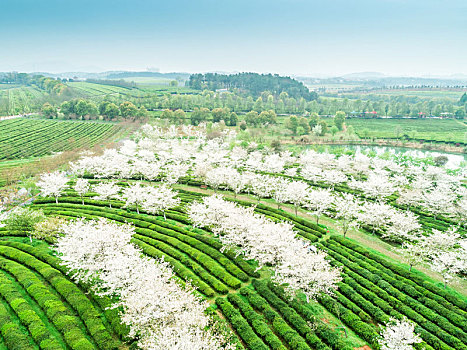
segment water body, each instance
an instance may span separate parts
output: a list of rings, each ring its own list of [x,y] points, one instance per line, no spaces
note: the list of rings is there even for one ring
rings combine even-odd
[[[332,151],[332,149],[340,148],[344,148],[360,153],[374,152],[379,155],[386,153],[397,154],[404,154],[412,157],[419,158],[423,158],[430,157],[434,158],[440,156],[446,156],[448,160],[445,166],[448,168],[455,169],[461,167],[465,167],[467,163],[467,154],[450,153],[437,151],[417,149],[400,147],[384,146],[377,146],[355,145],[326,145],[325,147]]]

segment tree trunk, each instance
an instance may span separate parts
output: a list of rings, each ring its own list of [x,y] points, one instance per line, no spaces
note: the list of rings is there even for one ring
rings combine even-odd
[[[111,205],[110,201],[109,203],[109,207],[112,208]]]
[[[56,200],[56,204],[58,204],[58,197],[55,197]]]
[[[295,215],[298,216],[298,206],[295,206]]]
[[[412,269],[413,265],[411,263],[409,266],[409,273]]]
[[[164,210],[163,214],[165,222],[166,220],[166,214]]]

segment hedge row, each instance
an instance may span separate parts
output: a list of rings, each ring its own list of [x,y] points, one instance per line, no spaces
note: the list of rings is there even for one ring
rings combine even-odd
[[[219,264],[208,255],[203,252],[210,249],[201,242],[197,241],[178,232],[160,226],[136,219],[125,220],[122,216],[102,210],[99,211],[74,208],[74,214],[94,215],[98,212],[98,216],[121,222],[130,222],[136,225],[136,232],[141,235],[138,239],[155,246],[175,258],[179,259],[183,259],[183,264],[188,266],[187,264],[193,265],[196,269],[200,270],[200,265],[207,271],[231,287],[237,289],[242,284],[239,280],[226,271],[224,267]],[[218,292],[226,293],[228,289],[215,281],[209,276],[208,278],[214,282],[213,287],[217,289],[215,283],[221,288]],[[192,245],[184,243],[183,241],[191,243],[198,243],[199,249],[193,248]],[[234,270],[238,273],[242,273],[242,277],[248,280],[247,276],[239,269]],[[151,240],[147,240],[141,236],[145,236]],[[149,227],[147,228],[139,228],[141,227]]]
[[[269,289],[291,307],[303,318],[307,321],[315,323],[315,332],[318,336],[321,339],[333,349],[340,350],[351,350],[354,348],[342,339],[340,337],[330,326],[323,322],[317,322],[315,315],[312,312],[304,303],[300,301],[296,298],[292,299],[286,294],[281,286],[277,286],[270,282],[268,284]]]
[[[58,270],[28,254],[7,246],[0,246],[0,254],[8,259],[13,259],[8,261],[11,266],[14,260],[18,265],[18,270],[20,266],[24,272],[36,278],[25,266],[34,270],[42,276],[71,306],[83,321],[90,334],[101,349],[117,349],[120,343],[113,338],[100,319],[100,315],[95,308],[92,303],[80,290],[77,286],[65,278]],[[47,288],[39,288],[44,290],[48,292]],[[71,340],[75,341],[74,336]]]
[[[133,242],[139,246],[140,246],[144,253],[152,257],[159,258],[163,258],[171,264],[176,274],[183,280],[190,280],[193,284],[203,294],[209,297],[214,296],[216,292],[212,289],[210,285],[203,281],[200,277],[178,260],[170,255],[170,252],[179,254],[185,258],[182,254],[173,249],[168,245],[161,242],[157,242],[159,247],[163,247],[167,248],[163,251],[138,239],[134,239]],[[213,280],[218,289],[219,292],[224,294],[228,292],[227,287],[215,279],[200,267],[200,271],[204,271],[203,277],[208,280]],[[76,212],[62,211],[51,211],[55,215],[72,218],[76,216]],[[100,217],[82,213],[80,216],[90,219],[97,219]],[[192,265],[196,262],[191,261]],[[43,211],[47,214],[47,210]]]
[[[18,323],[14,322],[11,317],[9,312],[3,304],[4,303],[0,302],[0,333],[3,341],[7,348],[11,350],[15,350],[34,349],[38,347],[26,333],[22,331]],[[47,346],[47,343],[43,344]]]
[[[447,308],[451,308],[455,311],[449,303],[454,305],[461,310],[459,310],[464,317],[467,317],[467,303],[463,300],[446,290],[439,287],[408,270],[391,262],[385,258],[369,251],[357,244],[353,243],[346,239],[340,236],[331,236],[329,240],[333,240],[366,258],[372,260],[377,268],[387,271],[392,271],[395,278],[399,279],[403,278],[404,283],[408,283],[424,295],[441,303]]]
[[[382,278],[375,275],[379,281],[375,284],[369,280],[369,271],[332,251],[327,252],[334,258],[341,262],[345,266],[344,271],[349,277],[344,278],[344,283],[351,287],[353,293],[359,293],[365,301],[371,301],[371,303],[366,303],[365,310],[373,317],[380,322],[386,322],[387,318],[381,313],[380,309],[390,316],[400,316],[392,310],[394,310],[410,318],[429,332],[421,332],[422,338],[436,349],[446,349],[450,348],[442,342],[444,342],[458,349],[467,349],[461,340],[451,334],[462,335],[455,332],[460,330],[450,324],[442,317],[436,314],[411,298],[393,288],[385,281]],[[436,319],[436,324],[429,320],[431,315]],[[345,288],[340,291],[346,293]],[[442,329],[448,330],[448,333]],[[375,304],[379,309],[374,307]],[[352,300],[356,301],[356,297]]]
[[[28,293],[39,305],[47,316],[47,317],[62,334],[67,344],[73,349],[95,349],[94,345],[82,330],[79,318],[74,315],[61,301],[58,297],[47,288],[36,275],[22,265],[12,261],[0,257],[0,265],[3,270],[9,273],[26,289]]]
[[[271,349],[276,350],[286,350],[287,348],[283,345],[281,341],[268,326],[266,321],[262,315],[258,313],[246,302],[237,294],[229,294],[228,299],[234,306],[238,308],[243,316],[248,322],[255,331]]]
[[[300,336],[304,338],[309,345],[314,349],[329,349],[314,333],[311,329],[308,324],[294,309],[290,307],[269,289],[266,281],[253,280],[253,286],[258,293],[281,314],[284,319],[296,330]]]
[[[110,324],[108,327],[114,330],[121,339],[126,339],[129,331],[128,327],[122,324],[118,315],[119,311],[117,308],[110,308],[112,303],[109,297],[96,297],[93,293],[87,292],[85,293],[91,297],[94,302],[97,303],[96,308],[98,312],[104,314],[104,321]],[[20,250],[33,256],[37,259],[51,266],[62,273],[64,277],[70,280],[68,273],[69,269],[61,264],[61,260],[55,256],[42,251],[28,244],[12,241],[0,240],[0,245],[4,245],[12,247],[18,250]],[[82,290],[88,290],[89,286],[81,282],[72,282],[77,284]]]
[[[48,321],[46,325],[43,321],[25,299],[24,299],[22,294],[17,290],[18,286],[14,286],[11,280],[6,277],[4,273],[0,273],[0,293],[20,320],[22,324],[26,326],[35,342],[37,344],[43,349],[62,349],[66,347],[61,345],[62,340],[58,332],[54,329],[55,336],[50,330],[50,328],[54,328]]]
[[[213,242],[219,242],[212,238],[205,238],[198,234],[190,231],[185,228],[172,224],[164,220],[140,214],[132,213],[121,210],[117,211],[106,208],[92,206],[86,206],[60,203],[58,207],[72,208],[79,211],[91,210],[88,212],[94,214],[97,212],[104,217],[104,213],[122,216],[127,221],[131,222],[137,226],[152,229],[173,237],[184,242],[215,259],[229,271],[233,275],[242,281],[248,281],[249,278],[247,273],[257,277],[257,275],[252,267],[244,262],[239,265],[238,261],[242,259],[235,259],[235,264],[232,258],[226,258],[227,254],[223,254],[218,250],[223,246],[219,243],[215,246]],[[122,221],[122,219],[115,217],[115,220]],[[57,207],[53,202],[51,208]]]
[[[444,303],[437,303],[441,298],[430,292],[424,293],[425,289],[417,285],[411,281],[396,275],[392,271],[360,254],[340,245],[338,247],[330,241],[327,246],[353,262],[362,266],[371,273],[364,277],[371,279],[375,284],[381,279],[383,279],[398,290],[422,304],[429,309],[429,312],[435,311],[440,315],[444,316],[453,324],[462,329],[461,333],[467,330],[467,313],[455,306],[448,304],[444,299]],[[430,317],[434,317],[438,316],[433,313]],[[436,320],[436,322],[444,322],[444,320]],[[436,297],[433,299],[429,298],[432,295]]]
[[[244,287],[239,291],[243,296],[247,298],[249,303],[257,310],[262,313],[272,326],[275,331],[287,344],[289,348],[296,347],[310,348],[309,347],[304,338],[292,327],[284,320],[278,312],[276,312],[266,300],[256,292],[248,288]],[[312,348],[315,349],[328,349],[316,336],[309,334],[308,337],[308,342],[314,344]]]
[[[216,303],[224,315],[230,323],[237,333],[247,346],[249,350],[268,350],[268,347],[264,343],[260,337],[256,334],[248,323],[237,309],[224,298],[217,298]]]

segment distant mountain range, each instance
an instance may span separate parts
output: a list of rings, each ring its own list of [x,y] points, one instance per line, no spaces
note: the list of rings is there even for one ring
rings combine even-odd
[[[312,74],[308,76],[291,76],[291,77],[308,85],[348,84],[351,85],[364,85],[370,87],[399,86],[426,85],[434,86],[456,86],[454,85],[467,86],[467,75],[462,73],[445,76],[438,76],[406,77],[389,76],[379,72],[357,72],[335,77],[328,77],[318,74]],[[39,72],[29,73],[32,74],[37,74],[49,77],[58,78],[93,79],[124,79],[142,77],[150,77],[177,80],[181,82],[188,80],[191,74],[186,72],[175,72],[163,73],[155,71],[125,71],[107,71],[98,73],[77,71],[59,73]],[[223,74],[233,74],[232,72],[228,73]]]
[[[39,72],[29,73],[34,75],[35,74],[42,75],[50,77],[59,78],[97,79],[119,79],[135,77],[150,77],[171,79],[184,80],[188,80],[190,73],[178,72],[165,73],[146,71],[134,72],[136,71],[107,71],[105,72],[96,73],[84,72],[69,72],[57,73]]]

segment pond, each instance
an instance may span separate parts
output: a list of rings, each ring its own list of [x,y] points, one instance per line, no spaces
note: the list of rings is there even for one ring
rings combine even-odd
[[[370,151],[374,152],[379,155],[383,154],[387,152],[394,154],[398,154],[402,153],[412,157],[419,158],[423,158],[430,157],[434,158],[440,156],[446,156],[448,160],[445,166],[448,168],[455,169],[461,167],[465,167],[467,163],[467,154],[450,153],[437,151],[425,150],[409,148],[400,147],[384,146],[376,146],[354,145],[327,145],[323,148],[330,150],[340,148],[346,148],[356,152],[357,153],[366,153]]]

